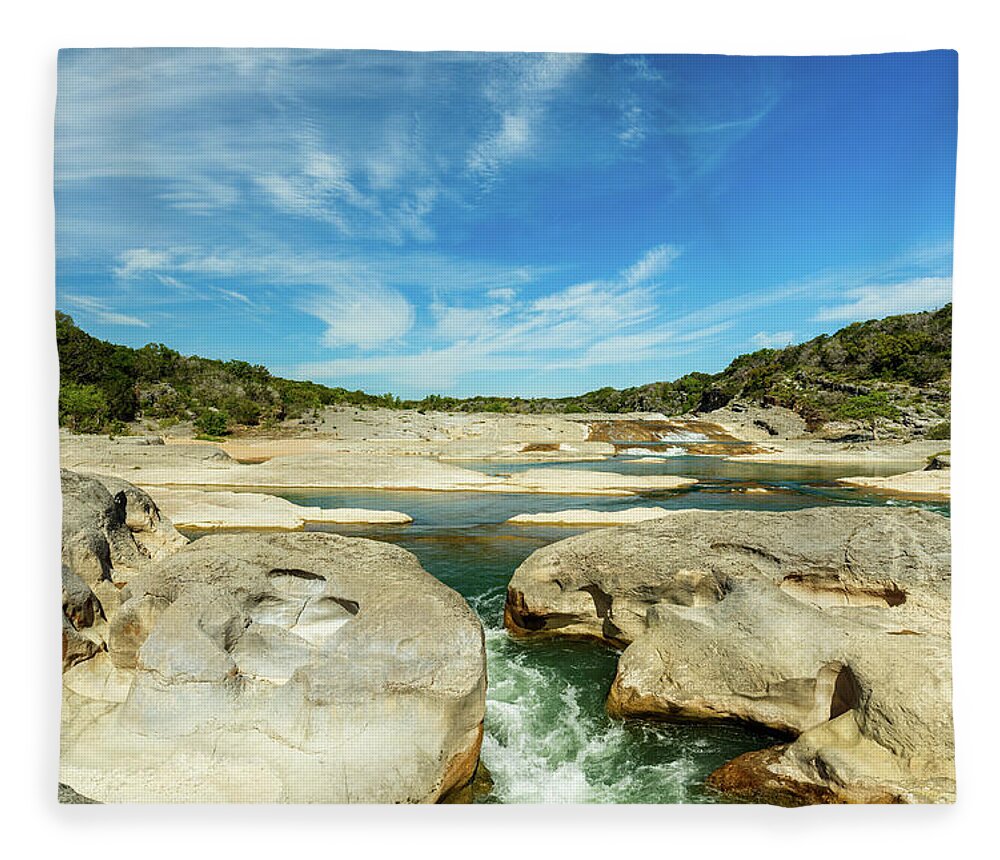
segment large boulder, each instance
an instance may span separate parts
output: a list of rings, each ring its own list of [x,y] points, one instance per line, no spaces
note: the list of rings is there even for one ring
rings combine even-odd
[[[162,515],[157,505],[147,492],[119,478],[101,475],[97,477],[110,493],[141,553],[150,559],[157,560],[174,552],[187,543],[187,539],[179,533],[169,519]]]
[[[751,799],[771,801],[935,801],[952,799],[954,787],[949,621],[950,605],[950,544],[947,518],[918,509],[827,508],[784,513],[684,511],[639,525],[580,535],[536,551],[515,573],[508,590],[506,624],[515,635],[582,635],[624,648],[608,700],[609,712],[624,717],[737,721],[787,734],[793,742],[735,760],[711,779],[715,787]]]
[[[63,663],[64,669],[86,660],[104,650],[107,638],[107,622],[116,612],[122,601],[122,591],[129,578],[145,567],[186,544],[187,540],[165,519],[145,492],[119,479],[85,475],[64,469],[61,474],[62,496],[62,545]]]
[[[323,533],[208,535],[131,577],[122,594],[127,598],[110,623],[109,651],[66,672],[61,782],[99,802],[424,802],[442,800],[469,785],[477,769],[485,705],[485,655],[481,623],[460,595],[426,573],[412,554],[390,544]]]

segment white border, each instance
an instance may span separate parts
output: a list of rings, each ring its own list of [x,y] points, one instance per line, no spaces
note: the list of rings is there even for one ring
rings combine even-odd
[[[811,857],[926,856],[961,853],[963,842],[994,844],[995,673],[996,583],[991,447],[998,424],[996,370],[1000,334],[990,300],[996,288],[997,148],[995,28],[980,3],[841,1],[833,5],[786,2],[647,3],[442,2],[216,2],[193,0],[153,3],[84,1],[22,3],[6,8],[3,61],[4,244],[2,338],[3,475],[4,683],[3,725],[5,845],[33,856],[63,847],[75,852],[149,857],[193,855],[400,854],[495,856],[688,856],[769,856],[802,851]],[[58,712],[58,616],[56,611],[59,516],[55,414],[57,368],[52,334],[53,284],[51,161],[56,52],[59,47],[199,45],[691,53],[858,53],[947,48],[960,51],[959,177],[955,275],[955,703],[958,732],[959,804],[949,808],[812,808],[793,812],[751,807],[455,807],[432,809],[273,807],[58,807],[54,801]]]

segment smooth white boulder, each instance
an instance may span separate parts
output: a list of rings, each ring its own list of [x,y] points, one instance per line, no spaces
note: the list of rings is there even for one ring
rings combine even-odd
[[[407,514],[389,510],[373,510],[346,508],[323,508],[312,506],[301,506],[280,497],[261,493],[161,488],[154,488],[151,492],[160,508],[177,527],[206,530],[225,529],[257,529],[300,530],[308,523],[353,524],[407,524],[413,521]]]
[[[60,783],[94,802],[433,802],[465,794],[477,770],[485,709],[485,651],[481,623],[461,596],[425,572],[412,554],[386,543],[319,533],[212,534],[188,545],[142,491],[129,485],[111,495],[99,479],[64,472],[64,661]]]
[[[612,511],[573,509],[551,512],[544,512],[533,514],[519,514],[507,520],[508,523],[526,525],[548,525],[571,526],[575,525],[604,526],[632,524],[670,515],[670,511],[657,507],[637,507]]]

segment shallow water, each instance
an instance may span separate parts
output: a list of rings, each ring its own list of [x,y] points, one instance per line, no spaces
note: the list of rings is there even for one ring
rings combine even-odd
[[[702,783],[713,770],[742,752],[774,744],[773,737],[738,726],[624,723],[607,717],[603,702],[614,675],[618,654],[595,643],[549,641],[523,642],[508,638],[502,627],[505,588],[515,568],[536,548],[582,531],[572,528],[507,525],[505,521],[516,514],[579,508],[610,510],[653,504],[668,508],[787,510],[826,505],[913,504],[947,514],[949,505],[895,502],[831,484],[832,478],[859,473],[858,467],[808,467],[726,461],[714,456],[673,456],[665,463],[640,463],[633,457],[618,457],[603,462],[551,464],[544,468],[592,469],[640,474],[678,474],[699,478],[699,484],[689,490],[616,497],[397,491],[288,492],[281,495],[303,506],[388,508],[411,514],[415,523],[405,526],[316,526],[325,530],[392,541],[417,554],[425,569],[464,595],[481,618],[486,632],[489,684],[483,758],[496,784],[486,802],[607,802],[634,803],[717,802]],[[539,466],[486,462],[461,464],[492,473],[512,472]],[[864,474],[892,474],[899,465],[869,469]],[[746,493],[747,487],[766,487],[768,493]]]

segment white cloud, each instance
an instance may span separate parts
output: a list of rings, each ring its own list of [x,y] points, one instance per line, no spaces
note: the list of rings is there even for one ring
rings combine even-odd
[[[759,331],[750,338],[751,342],[759,348],[782,348],[794,342],[795,332],[791,331],[770,332]]]
[[[113,270],[116,277],[124,279],[130,278],[140,274],[167,267],[171,261],[171,255],[169,251],[157,250],[146,248],[138,248],[128,250],[119,255],[118,264]]]
[[[516,302],[513,288],[490,289],[490,297],[505,300],[476,306],[449,305],[437,301],[431,308],[435,321],[432,337],[444,346],[409,353],[397,351],[390,355],[347,357],[304,364],[295,369],[296,374],[319,379],[367,379],[383,374],[404,384],[428,390],[441,390],[452,385],[457,378],[472,373],[569,368],[628,364],[654,357],[657,349],[673,338],[680,345],[691,339],[674,327],[659,325],[646,332],[636,328],[659,313],[655,297],[655,280],[662,275],[679,252],[667,245],[654,247],[610,281],[575,284],[531,301]]]
[[[156,196],[173,208],[192,215],[209,216],[237,205],[241,199],[240,191],[234,185],[205,176],[194,178],[176,178],[170,184],[169,190],[160,193]]]
[[[243,294],[237,291],[220,288],[216,288],[216,290],[219,294],[251,307],[255,307],[253,301]]]
[[[326,291],[314,295],[301,304],[301,309],[323,321],[328,326],[323,335],[323,345],[333,348],[355,346],[368,351],[387,342],[400,339],[410,330],[414,319],[414,310],[409,301],[398,291],[374,281],[362,282],[359,278],[330,285]]]
[[[647,251],[641,259],[624,270],[621,275],[623,281],[630,285],[646,283],[659,277],[665,273],[669,267],[681,254],[681,250],[675,246],[667,244],[662,244]]]
[[[114,311],[107,307],[102,300],[95,297],[74,295],[63,295],[62,300],[72,307],[78,308],[90,317],[100,322],[112,325],[118,325],[136,327],[150,327],[147,322],[139,318]]]
[[[515,159],[529,155],[537,149],[548,103],[584,61],[582,55],[552,54],[534,55],[526,54],[506,56],[485,87],[485,96],[495,110],[491,127],[479,137],[469,150],[466,159],[466,166],[470,173],[480,178],[482,190],[488,190],[497,179],[501,170]]]
[[[950,277],[923,277],[890,284],[867,284],[847,290],[842,294],[850,300],[846,302],[821,308],[812,319],[818,322],[832,322],[861,321],[880,318],[891,315],[936,309],[951,301],[952,281]]]

